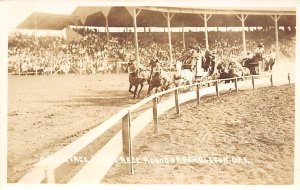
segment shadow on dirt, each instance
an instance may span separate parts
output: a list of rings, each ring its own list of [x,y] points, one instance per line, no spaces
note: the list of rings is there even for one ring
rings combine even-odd
[[[87,106],[93,106],[114,107],[121,107],[134,104],[142,100],[144,98],[133,99],[133,95],[126,90],[109,90],[100,92],[94,91],[95,92],[89,91],[89,95],[81,95],[72,97],[70,100],[57,101],[51,102],[58,106],[76,107]]]

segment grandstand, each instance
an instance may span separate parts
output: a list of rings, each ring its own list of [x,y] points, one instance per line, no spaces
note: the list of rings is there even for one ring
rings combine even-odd
[[[21,33],[14,33],[9,36],[9,72],[17,74],[41,73],[46,74],[65,73],[90,74],[99,73],[124,72],[124,64],[134,57],[140,65],[147,66],[151,58],[158,57],[164,67],[170,67],[174,61],[186,53],[187,46],[199,46],[205,49],[216,50],[221,59],[239,60],[245,56],[247,51],[253,51],[259,42],[263,42],[267,53],[277,52],[278,56],[294,58],[295,46],[295,10],[285,8],[274,10],[263,9],[231,11],[226,9],[222,10],[197,9],[185,8],[146,7],[77,7],[70,16],[41,13],[34,13],[19,24],[18,29],[46,30],[62,30],[63,36],[51,36],[25,35]]]

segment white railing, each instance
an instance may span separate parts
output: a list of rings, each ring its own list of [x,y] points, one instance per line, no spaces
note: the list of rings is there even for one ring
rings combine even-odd
[[[179,97],[179,90],[189,87],[196,87],[196,96],[197,104],[200,105],[200,93],[202,89],[201,86],[210,83],[215,83],[215,92],[218,97],[220,96],[220,91],[219,84],[221,81],[234,80],[235,93],[239,91],[238,79],[251,79],[252,89],[255,90],[255,78],[269,78],[271,86],[273,86],[273,75],[264,76],[254,75],[225,79],[219,79],[196,83],[189,85],[181,86],[166,90],[152,95],[127,108],[123,109],[101,124],[73,142],[53,154],[45,159],[35,164],[32,170],[18,181],[20,183],[42,183],[45,179],[47,183],[55,183],[55,170],[63,164],[65,163],[63,160],[59,161],[55,158],[72,158],[77,153],[83,149],[108,130],[114,126],[120,121],[122,121],[122,130],[117,133],[114,137],[94,155],[92,160],[83,167],[69,182],[70,183],[100,182],[112,165],[119,154],[123,151],[124,157],[130,159],[128,170],[129,174],[133,174],[134,172],[132,157],[132,139],[149,123],[153,120],[154,128],[154,132],[159,132],[158,115],[172,107],[176,106],[176,113],[180,114],[180,104]],[[161,96],[173,92],[175,95],[174,104],[170,103],[168,108],[158,104],[158,98]],[[132,120],[132,112],[150,102],[152,102],[152,109],[148,109],[142,117],[142,114],[134,120]],[[287,78],[288,83],[291,83],[291,78],[289,72]],[[134,130],[132,134],[132,126],[135,125]],[[152,114],[152,118],[148,116]],[[232,83],[227,84],[232,86]]]

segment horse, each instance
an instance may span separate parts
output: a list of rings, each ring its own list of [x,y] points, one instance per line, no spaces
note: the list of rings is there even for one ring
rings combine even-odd
[[[183,64],[182,61],[177,61],[175,65],[176,71],[177,71],[173,78],[178,81],[179,79],[179,84],[177,85],[188,84],[192,84],[192,83],[194,79],[194,74],[191,67],[189,68],[183,68]]]
[[[175,83],[173,79],[170,74],[166,72],[163,70],[161,70],[161,73],[157,72],[154,73],[149,82],[149,87],[147,93],[147,95],[150,95],[152,90],[155,88],[155,92],[157,93],[157,92],[169,89]]]
[[[268,72],[272,72],[273,67],[275,63],[275,58],[273,57],[267,57],[265,60],[265,64],[264,71]]]
[[[229,80],[225,80],[225,84],[232,82],[234,82],[234,79],[229,79],[231,78],[240,77],[244,75],[243,70],[240,69],[242,68],[231,66],[233,67],[231,67],[227,69],[225,65],[223,64],[219,64],[217,67],[218,73],[215,77],[215,78],[220,79],[227,79]]]
[[[137,98],[136,97],[136,95],[139,99],[141,91],[142,90],[144,85],[145,85],[149,83],[147,82],[150,77],[150,71],[145,69],[139,68],[136,71],[129,74],[129,84],[130,82],[129,88],[129,92],[133,94],[134,94],[133,99]],[[137,95],[137,92],[138,86],[140,86],[140,89]],[[133,85],[135,88],[135,90],[133,92],[132,89]]]
[[[262,54],[258,53],[257,53],[251,58],[244,58],[241,63],[243,67],[245,67],[249,69],[250,70],[250,74],[252,75],[256,75],[257,73],[256,68],[260,66],[260,63],[263,63],[263,59]]]

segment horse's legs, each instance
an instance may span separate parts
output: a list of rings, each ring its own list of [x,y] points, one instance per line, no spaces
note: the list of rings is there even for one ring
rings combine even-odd
[[[135,99],[137,94],[137,90],[139,85],[135,85],[134,95],[133,99]]]
[[[153,87],[150,83],[149,86],[149,88],[148,89],[147,94],[148,96],[151,92],[153,88]]]
[[[131,90],[133,86],[133,85],[134,84],[130,83],[129,88],[129,92],[133,94],[135,93]]]
[[[143,87],[143,83],[140,84],[141,86],[137,96],[139,99],[141,91]]]

